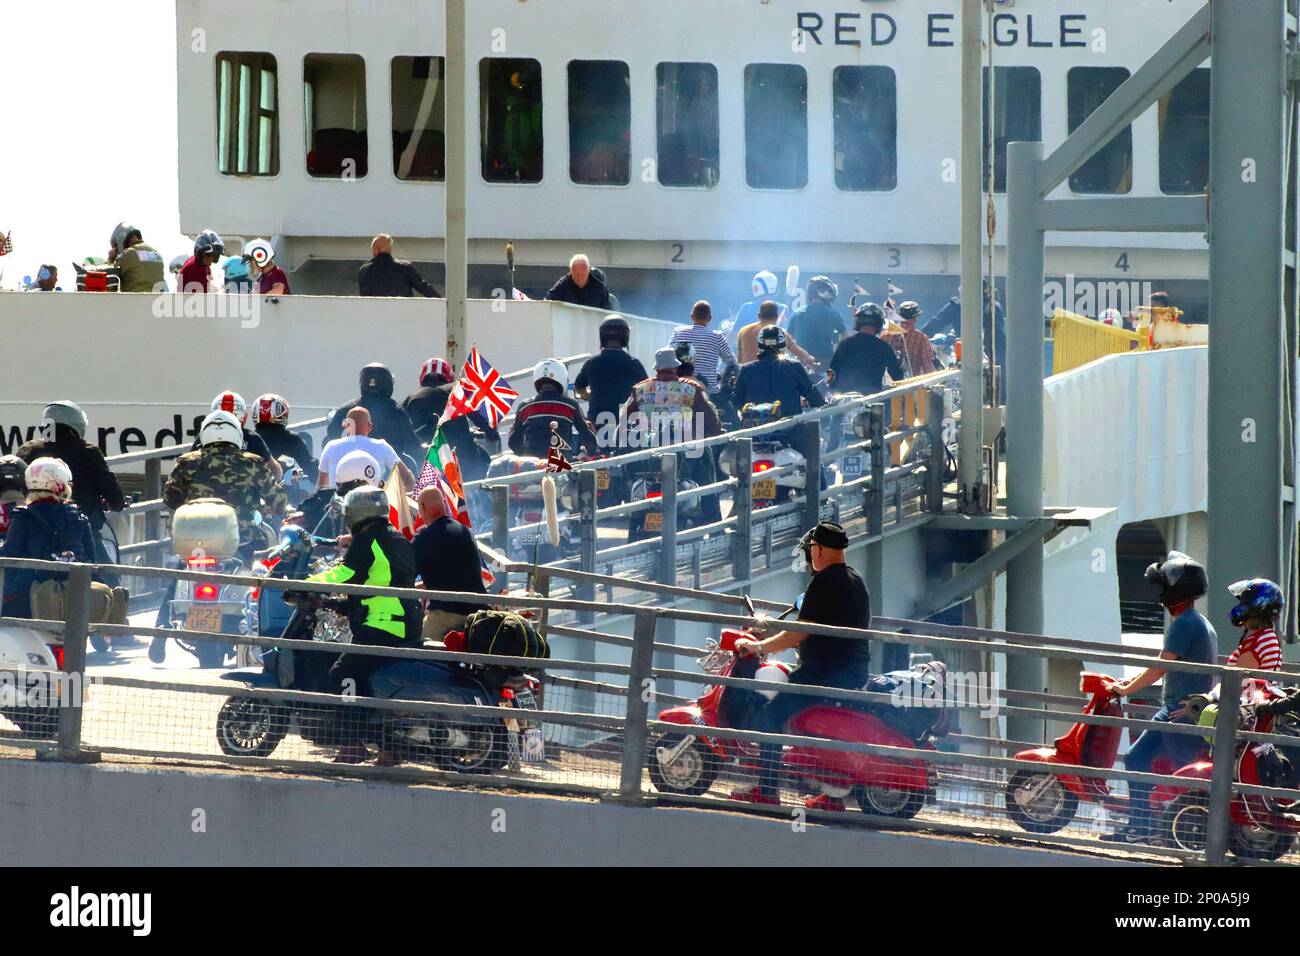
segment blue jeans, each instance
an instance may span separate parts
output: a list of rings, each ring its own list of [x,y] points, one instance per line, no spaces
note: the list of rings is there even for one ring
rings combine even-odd
[[[1167,733],[1150,729],[1143,732],[1130,748],[1124,759],[1124,769],[1139,772],[1149,772],[1156,759],[1165,755],[1179,768],[1195,761],[1207,749],[1204,740],[1197,736]],[[1150,807],[1151,784],[1130,782],[1130,825],[1149,830],[1153,822]],[[1150,718],[1153,722],[1169,722],[1189,725],[1193,723],[1184,716],[1173,717],[1170,706],[1165,705]]]
[[[816,704],[823,703],[824,699],[809,695],[779,694],[754,714],[750,729],[770,733],[784,733],[787,721],[797,713]],[[855,669],[834,670],[812,666],[798,666],[789,674],[789,683],[807,686],[821,686],[852,690],[861,689],[869,676],[865,671],[859,672]],[[760,744],[760,789],[766,794],[775,796],[778,792],[782,744]]]

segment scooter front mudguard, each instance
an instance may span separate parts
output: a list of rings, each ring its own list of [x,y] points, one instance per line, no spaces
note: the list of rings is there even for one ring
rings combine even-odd
[[[703,728],[707,726],[704,721],[701,709],[696,705],[684,705],[666,709],[660,712],[657,719],[664,722],[686,725],[693,725]]]
[[[1084,778],[1068,773],[1058,773],[1057,777],[1065,788],[1077,796],[1085,799],[1104,802],[1113,799],[1103,779],[1098,778]],[[1049,764],[1059,764],[1065,762],[1057,750],[1050,747],[1028,749],[1016,753],[1013,759]]]

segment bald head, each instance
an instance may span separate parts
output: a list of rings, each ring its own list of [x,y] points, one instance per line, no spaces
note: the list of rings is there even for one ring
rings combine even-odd
[[[343,429],[346,434],[361,436],[369,435],[372,425],[370,413],[366,408],[359,406],[352,409],[346,414],[343,424]]]
[[[386,234],[379,234],[374,237],[371,247],[373,256],[385,253],[391,254],[393,249],[393,240],[391,236]]]
[[[417,503],[420,516],[424,524],[428,525],[448,515],[445,499],[440,489],[432,485],[425,488],[420,492]]]

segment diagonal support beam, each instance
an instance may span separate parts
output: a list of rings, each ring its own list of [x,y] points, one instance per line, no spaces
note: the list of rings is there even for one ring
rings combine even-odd
[[[922,620],[962,600],[984,585],[989,578],[1000,571],[1013,559],[1033,547],[1041,547],[1045,538],[1059,529],[1055,518],[1040,518],[1032,521],[1025,527],[960,571],[950,579],[928,593],[917,603],[910,617],[915,620]]]
[[[1144,64],[1111,94],[1041,165],[1038,178],[1039,196],[1046,196],[1086,162],[1120,132],[1210,55],[1210,10],[1208,2]]]
[[[1183,232],[1203,233],[1207,231],[1207,202],[1205,194],[1182,197],[1141,197],[1041,200],[1039,207],[1039,222],[1044,231]]]

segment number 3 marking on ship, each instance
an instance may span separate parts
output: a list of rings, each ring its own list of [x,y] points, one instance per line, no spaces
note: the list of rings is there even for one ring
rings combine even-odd
[[[674,264],[685,264],[684,251],[684,244],[680,242],[675,242],[670,244],[672,249],[672,255],[669,261]]]
[[[901,251],[897,248],[888,248],[889,259],[888,266],[891,268],[895,268],[901,266]]]

